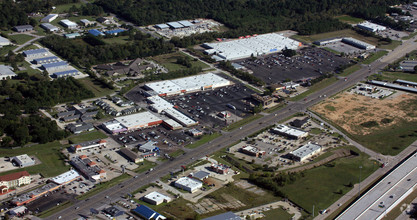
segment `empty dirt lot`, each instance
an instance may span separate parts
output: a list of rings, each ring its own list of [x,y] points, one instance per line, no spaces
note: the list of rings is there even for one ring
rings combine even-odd
[[[417,95],[398,91],[385,99],[377,99],[355,94],[344,92],[336,96],[318,104],[311,109],[329,120],[338,126],[342,128],[361,143],[370,148],[385,154],[396,154],[404,147],[417,138],[417,111],[414,110],[417,108]]]

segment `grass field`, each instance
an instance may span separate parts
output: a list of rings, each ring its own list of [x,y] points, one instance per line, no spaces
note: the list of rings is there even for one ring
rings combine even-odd
[[[104,39],[102,40],[108,44],[124,44],[130,41],[128,41],[129,36],[117,36],[119,37],[107,38],[102,38]]]
[[[311,94],[320,90],[336,82],[338,79],[334,77],[330,77],[332,78],[327,78],[313,85],[306,91],[294,97],[290,98],[291,101],[298,101],[306,97]]]
[[[357,64],[352,66],[351,66],[347,68],[340,74],[338,75],[341,76],[347,76],[360,69],[361,69],[361,66]]]
[[[407,40],[412,38],[417,35],[417,32],[414,32],[410,34],[409,35],[402,38],[402,40]]]
[[[17,41],[15,42],[20,45],[23,44],[28,41],[34,38],[34,37],[29,35],[23,34],[18,34],[14,35],[8,35],[8,38],[11,40]]]
[[[0,56],[5,56],[3,55],[9,54],[7,53],[11,50],[15,50],[14,49],[18,47],[16,46],[12,46],[8,45],[10,46],[5,46],[1,48],[0,49]]]
[[[10,171],[0,174],[12,173],[20,171],[25,170],[32,174],[40,173],[44,177],[49,177],[58,175],[64,172],[69,170],[70,166],[65,166],[65,157],[60,151],[66,146],[62,146],[59,142],[56,141],[45,144],[36,145],[29,147],[25,147],[14,149],[0,149],[0,156],[14,156],[23,154],[27,154],[30,156],[36,156],[42,163],[38,165]]]
[[[393,40],[392,41],[390,44],[380,44],[377,46],[381,49],[393,50],[394,49],[403,43],[401,41]]]
[[[339,16],[335,18],[342,22],[350,24],[356,24],[364,21],[363,19],[354,17],[347,15],[341,15],[343,16]]]
[[[95,97],[101,97],[112,94],[114,91],[105,87],[103,87],[101,83],[97,82],[96,82],[92,79],[88,77],[81,79],[78,81],[81,82],[85,87],[89,89],[94,93]]]
[[[136,173],[141,173],[147,171],[151,168],[155,167],[157,164],[153,162],[147,161],[149,160],[144,160],[143,162],[139,163],[139,167],[132,171]],[[141,165],[142,164],[144,165]]]
[[[331,162],[335,166],[326,166],[324,165],[319,167],[304,171],[304,177],[299,177],[294,183],[283,186],[281,190],[287,194],[289,199],[311,213],[313,205],[315,206],[315,211],[317,214],[319,210],[327,208],[344,194],[352,188],[346,186],[350,183],[354,184],[359,182],[359,178],[364,179],[377,169],[379,168],[373,161],[369,160],[368,156],[362,155],[352,158],[342,158]],[[362,169],[358,169],[361,165]],[[342,194],[340,194],[340,190],[342,190]]]
[[[274,209],[267,211],[263,212],[263,213],[265,216],[264,220],[291,220],[293,215],[290,214],[286,211],[281,208],[276,208],[278,209]]]
[[[394,81],[398,79],[417,82],[417,74],[412,73],[396,72],[382,72],[382,74],[374,75],[370,76],[370,79],[384,80],[389,81]]]
[[[191,61],[192,67],[201,67],[202,69],[210,67],[200,61],[194,61],[193,58],[190,57],[180,52],[173,52],[175,53],[166,54],[153,57],[151,58],[155,61],[159,63],[165,67],[170,71],[174,71],[188,68],[186,67],[176,63],[178,57],[188,57],[192,60]]]
[[[102,139],[107,138],[107,136],[101,132],[96,130],[88,132],[86,132],[82,133],[78,135],[74,135],[69,138],[69,141],[72,143],[79,143],[92,140],[98,139]]]
[[[388,51],[381,50],[379,51],[375,53],[374,53],[367,58],[361,63],[365,64],[369,64],[375,61],[388,53]]]
[[[218,137],[222,135],[219,133],[214,133],[210,135],[205,135],[201,137],[202,138],[197,141],[191,144],[189,144],[184,147],[189,148],[191,149],[196,148],[212,140],[217,138]]]
[[[264,112],[269,113],[275,112],[277,110],[282,108],[286,106],[286,104],[284,103],[280,103],[270,108],[264,110]]]
[[[185,151],[181,149],[179,149],[169,154],[169,156],[175,158],[185,153]]]
[[[55,9],[52,10],[52,13],[64,13],[68,12],[69,9],[74,6],[79,7],[83,4],[81,0],[80,3],[70,3],[69,4],[57,5]]]
[[[255,114],[257,115],[253,115],[246,118],[244,118],[227,126],[224,128],[222,129],[225,131],[231,131],[236,129],[240,127],[253,121],[263,117],[263,115],[259,114]]]
[[[106,182],[100,183],[95,185],[96,187],[87,192],[77,197],[78,200],[82,200],[92,196],[102,191],[118,184],[131,177],[127,174],[125,173],[121,175],[110,180]]]

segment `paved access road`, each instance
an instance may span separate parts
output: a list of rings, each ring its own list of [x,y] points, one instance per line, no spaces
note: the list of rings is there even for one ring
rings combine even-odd
[[[417,153],[416,153],[408,159],[382,180],[364,195],[337,218],[340,220],[361,219],[365,220],[380,219],[400,202],[404,199],[403,195],[408,191],[414,189],[417,183]]]
[[[413,50],[417,49],[416,37],[414,37],[392,51],[383,58],[375,62],[368,66],[364,66],[359,70],[349,75],[348,80],[340,80],[331,85],[326,88],[308,96],[305,101],[291,102],[285,107],[271,114],[267,115],[244,126],[240,129],[230,132],[224,132],[222,136],[193,150],[190,151],[172,161],[166,162],[155,167],[155,170],[147,174],[138,174],[138,178],[132,178],[118,185],[103,191],[85,200],[77,202],[72,206],[49,217],[46,219],[57,219],[60,215],[62,219],[73,219],[82,216],[90,215],[90,209],[100,207],[106,203],[115,202],[120,199],[120,197],[156,180],[165,175],[180,168],[180,166],[188,164],[194,160],[193,158],[200,158],[213,153],[261,129],[274,124],[300,111],[304,111],[309,107],[319,102],[327,97],[335,94],[365,79],[368,75],[379,71],[391,62],[405,55]],[[81,207],[76,210],[75,207]],[[108,199],[104,198],[108,195]]]

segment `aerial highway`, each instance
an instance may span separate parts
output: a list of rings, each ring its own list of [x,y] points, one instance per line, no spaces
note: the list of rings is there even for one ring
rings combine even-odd
[[[118,185],[102,191],[91,197],[85,200],[79,201],[68,208],[60,211],[46,218],[47,219],[56,219],[60,217],[63,219],[73,219],[82,216],[87,216],[91,214],[90,209],[102,207],[106,204],[118,201],[123,196],[139,188],[157,180],[161,177],[179,169],[183,165],[187,165],[197,158],[201,158],[217,151],[259,130],[274,124],[298,112],[306,111],[308,107],[312,106],[328,97],[333,95],[363,80],[368,76],[381,70],[387,65],[392,62],[417,48],[416,37],[406,41],[394,50],[389,52],[386,56],[376,61],[369,65],[363,65],[361,69],[349,75],[347,80],[339,80],[327,87],[306,97],[303,101],[290,102],[284,107],[257,120],[251,122],[239,129],[229,132],[223,132],[221,136],[216,139],[211,141],[176,158],[172,161],[168,161],[155,167],[154,170],[146,174],[144,173],[138,174],[137,178],[131,178]]]

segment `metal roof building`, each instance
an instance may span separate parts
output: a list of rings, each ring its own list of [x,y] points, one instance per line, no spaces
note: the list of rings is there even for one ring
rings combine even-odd
[[[180,188],[189,192],[193,193],[195,192],[203,186],[202,182],[188,177],[183,177],[174,182],[175,187]]]
[[[386,30],[386,27],[384,26],[373,23],[366,21],[365,22],[357,24],[357,27],[365,30],[373,32],[377,32]]]
[[[195,24],[193,24],[190,22],[186,20],[181,20],[183,21],[179,21],[177,22],[185,27],[190,27],[194,25]]]
[[[97,30],[98,29],[90,29],[92,30],[88,30],[88,33],[93,35],[94,36],[101,36],[105,34],[103,33],[102,32]]]
[[[52,178],[50,178],[50,182],[51,181],[59,185],[67,184],[81,177],[81,176],[78,172],[74,170],[71,170]]]
[[[296,49],[302,44],[299,42],[291,39],[280,34],[272,33],[264,34],[241,39],[223,42],[211,43],[207,43],[203,44],[203,47],[216,50],[216,56],[224,60],[233,60],[247,58],[251,56],[255,56],[277,52],[281,51],[285,48],[292,49]]]
[[[297,139],[305,137],[307,137],[308,133],[308,132],[298,129],[287,126],[283,124],[278,124],[274,129],[273,127],[272,132],[292,139]]]
[[[77,24],[76,23],[71,21],[67,19],[64,19],[59,22],[63,27],[70,29],[73,29],[77,27]]]
[[[417,66],[417,61],[413,60],[405,60],[401,62],[400,63],[400,68],[402,71],[409,72],[414,72],[414,67]]]
[[[120,151],[125,157],[128,157],[126,158],[132,162],[137,163],[138,163],[143,161],[143,157],[140,157],[138,154],[127,148],[121,148]]]
[[[396,81],[395,79],[395,83],[398,83],[403,85],[414,86],[416,87],[417,86],[417,82],[408,81],[404,80],[397,79]]]
[[[0,47],[10,45],[11,44],[10,40],[1,36],[0,37]]]
[[[16,76],[18,75],[16,74],[12,71],[13,68],[9,66],[1,65],[0,66],[0,80],[4,80],[8,78],[12,78]]]
[[[62,77],[75,76],[79,74],[79,71],[75,69],[71,70],[69,70],[58,72],[53,73],[53,77],[58,78]]]
[[[51,57],[46,57],[34,59],[33,62],[36,64],[44,64],[48,63],[57,62],[59,60],[58,57],[54,56],[49,56]]]
[[[76,32],[78,33],[74,33],[64,34],[64,35],[67,39],[71,39],[82,36],[79,34],[81,33]]]
[[[65,61],[61,61],[59,62],[44,64],[43,63],[42,67],[44,70],[51,71],[61,69],[68,67],[68,63]]]
[[[406,91],[406,92],[410,92],[417,93],[417,88],[403,86],[391,83],[379,81],[373,80],[371,80],[366,83],[368,83],[380,86],[396,89]]]
[[[20,26],[15,26],[13,29],[18,32],[20,32],[33,31],[34,27],[33,29],[33,26],[29,25],[18,25]]]
[[[347,37],[342,39],[342,42],[359,48],[361,49],[368,50],[374,49],[377,47],[375,46],[362,41],[355,39],[351,37]]]
[[[168,22],[167,25],[174,29],[177,29],[185,27],[181,24],[177,22]]]
[[[81,19],[80,22],[85,26],[87,26],[93,23],[94,22],[87,20],[89,19]]]
[[[166,29],[170,27],[166,24],[158,24],[153,27],[155,27],[159,29]]]
[[[42,28],[48,31],[54,32],[59,30],[59,28],[49,23],[44,23],[40,25]]]
[[[140,203],[136,208],[132,210],[132,212],[147,220],[153,219],[154,220],[162,220],[166,219],[166,217],[156,212],[148,207],[144,205],[140,205]]]
[[[31,57],[42,56],[46,56],[48,54],[48,50],[45,49],[45,48],[41,48],[39,49],[35,49],[23,51],[23,55],[26,57]]]
[[[231,81],[227,80],[222,77],[212,73],[207,73],[205,74],[201,74],[199,75],[186,77],[173,80],[168,80],[157,82],[145,84],[148,89],[155,91],[158,95],[165,96],[174,95],[182,93],[201,91],[203,90],[210,89],[231,85],[232,83]]]
[[[232,212],[227,212],[225,213],[214,216],[203,219],[204,220],[241,220],[243,219]]]
[[[57,18],[58,16],[58,14],[50,14],[45,17],[41,19],[42,24],[43,23],[47,23],[51,22]]]
[[[291,156],[293,160],[299,161],[301,162],[310,157],[316,154],[322,150],[322,146],[320,145],[315,144],[311,143],[308,143],[295,150],[291,152],[290,153]]]

